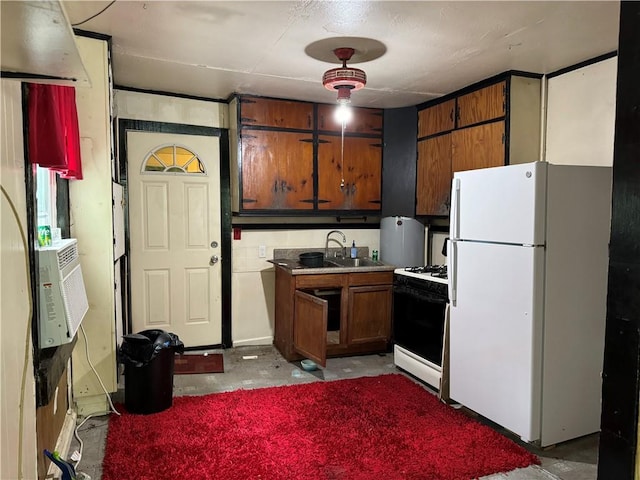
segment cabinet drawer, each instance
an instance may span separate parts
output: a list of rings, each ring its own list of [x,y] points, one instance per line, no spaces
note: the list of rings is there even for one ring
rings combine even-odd
[[[346,280],[346,275],[342,274],[315,274],[311,275],[296,275],[296,289],[305,288],[336,287],[342,287]]]
[[[391,284],[393,283],[393,270],[388,272],[376,272],[350,273],[348,274],[350,287],[351,286],[378,285]]]

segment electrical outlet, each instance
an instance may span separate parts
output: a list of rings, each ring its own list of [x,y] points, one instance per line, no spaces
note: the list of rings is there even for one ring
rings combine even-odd
[[[266,256],[266,246],[264,245],[260,245],[259,248],[259,258],[265,258]]]

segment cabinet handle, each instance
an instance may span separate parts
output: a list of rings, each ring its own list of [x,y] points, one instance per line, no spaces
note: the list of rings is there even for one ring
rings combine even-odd
[[[460,106],[458,106],[460,105],[456,106],[456,121],[459,122],[460,118]]]
[[[453,123],[454,117],[453,108],[452,110],[451,108],[450,113],[450,119]]]
[[[281,181],[281,191],[284,192],[286,191],[287,183],[286,181]]]
[[[253,123],[257,122],[257,120],[252,118],[246,117],[241,117],[241,123]]]
[[[278,190],[278,183],[277,179],[274,183],[274,187],[273,190],[276,194]]]
[[[351,186],[351,194],[354,194],[356,191],[356,185],[354,182]]]

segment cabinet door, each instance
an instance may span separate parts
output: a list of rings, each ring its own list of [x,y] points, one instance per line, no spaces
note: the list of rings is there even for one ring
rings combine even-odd
[[[350,133],[354,133],[382,135],[383,127],[383,111],[378,109],[351,107],[352,113],[352,117],[345,127],[345,132]],[[339,105],[320,104],[318,107],[318,130],[340,132],[342,128],[341,123],[335,119],[335,112]]]
[[[500,121],[474,127],[466,128],[452,132],[452,168],[453,172],[475,169],[499,166],[503,166],[505,161],[504,126],[504,121]]]
[[[451,130],[454,128],[454,119],[455,99],[450,100],[424,109],[418,112],[418,138],[424,137]]]
[[[328,210],[379,210],[381,203],[381,185],[382,151],[380,139],[357,137],[344,137],[344,155],[342,155],[341,137],[337,136],[320,135],[319,139],[318,152],[318,189],[319,209]],[[341,188],[342,178],[345,183]]]
[[[349,344],[365,343],[375,341],[387,341],[390,336],[390,332],[392,305],[392,285],[381,285],[377,286],[349,287],[349,306],[347,335]]]
[[[300,129],[309,130],[313,129],[313,104],[304,102],[262,98],[258,97],[240,97],[240,124],[247,126],[267,126],[281,128]]]
[[[304,133],[258,130],[243,130],[241,135],[242,163],[242,206],[244,210],[263,209],[285,210],[290,209],[313,209],[313,146],[311,134]]]
[[[296,351],[320,365],[326,366],[326,348],[327,328],[328,302],[319,298],[296,289],[294,303],[294,347]]]
[[[501,117],[505,115],[506,109],[506,80],[496,84],[483,88],[457,98],[457,127],[459,128]]]
[[[416,190],[417,194],[416,209],[416,215],[448,215],[450,207],[450,194],[452,177],[451,144],[451,133],[418,141],[417,171],[417,181]]]

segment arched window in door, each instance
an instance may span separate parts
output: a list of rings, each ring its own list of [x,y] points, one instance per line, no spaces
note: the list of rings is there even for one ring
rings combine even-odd
[[[177,144],[161,146],[148,154],[143,163],[142,173],[156,173],[191,174],[206,175],[205,167],[196,154],[190,150]]]

